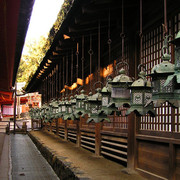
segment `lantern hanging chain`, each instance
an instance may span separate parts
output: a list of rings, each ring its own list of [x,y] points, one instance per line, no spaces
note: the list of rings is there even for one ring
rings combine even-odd
[[[91,81],[92,67],[92,57],[93,53],[92,46],[92,34],[90,34],[90,48],[88,52],[90,56],[90,75],[89,79],[90,85],[90,93],[92,91],[91,88]]]
[[[71,86],[73,82],[73,50],[72,48],[71,55]],[[72,88],[71,90],[71,95],[72,93]]]
[[[122,63],[124,60],[124,40],[125,36],[124,31],[124,0],[122,0],[122,31],[120,35],[120,36],[122,40]]]
[[[106,43],[108,43],[109,57],[109,63],[110,65],[111,57],[111,45],[112,41],[110,35],[110,24],[111,26],[110,20],[111,16],[110,18],[110,10],[109,8],[108,19],[108,42]]]
[[[63,57],[63,87],[65,84],[65,71],[64,73],[65,66],[64,68],[65,64],[65,57]],[[62,96],[63,98],[64,95],[64,91]]]
[[[84,34],[82,37],[82,59],[81,57],[82,63],[82,79],[84,84]]]
[[[140,39],[140,61],[143,61],[142,60],[142,46],[143,38],[142,25],[142,0],[140,0],[140,31],[139,35]],[[141,63],[142,63],[143,62],[141,62]]]
[[[168,32],[167,27],[167,2],[168,1],[164,0],[164,18],[163,31],[163,36],[165,37],[167,34],[167,30]]]
[[[77,43],[77,47],[76,56],[77,60],[76,67],[76,78],[78,78],[78,61],[79,49],[79,43]]]
[[[98,26],[98,81],[100,81],[100,57],[101,59],[100,54],[100,21],[99,19]]]
[[[68,56],[66,56],[66,86],[68,86]],[[68,96],[68,91],[65,92],[67,93],[66,96]]]

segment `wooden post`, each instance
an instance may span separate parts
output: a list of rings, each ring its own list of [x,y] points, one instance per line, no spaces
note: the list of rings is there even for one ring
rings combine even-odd
[[[56,135],[59,135],[59,119],[57,117],[56,122]]]
[[[31,129],[34,130],[33,121],[33,119],[31,119]]]
[[[52,132],[52,121],[50,124],[50,132]]]
[[[79,148],[81,145],[81,133],[80,129],[81,125],[81,119],[82,119],[80,116],[80,120],[76,120],[76,127],[77,133],[76,144]]]
[[[96,123],[95,126],[95,154],[96,156],[100,156],[101,154],[101,135],[102,123],[100,122],[98,123]]]
[[[68,140],[68,131],[67,124],[67,120],[65,121],[64,134],[64,139],[67,140]]]
[[[128,117],[128,143],[127,158],[127,167],[130,169],[134,169],[135,167],[135,131],[136,125],[135,120],[136,122],[136,117],[134,113],[131,113]]]
[[[167,179],[171,180],[174,180],[175,178],[175,149],[174,144],[170,142],[169,145],[169,178]]]

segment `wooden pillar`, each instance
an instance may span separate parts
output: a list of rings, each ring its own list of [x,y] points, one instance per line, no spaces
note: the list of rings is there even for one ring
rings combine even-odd
[[[56,122],[56,135],[59,135],[59,119],[57,117]]]
[[[171,180],[174,180],[175,178],[175,149],[174,144],[170,142],[169,145],[169,178],[167,179]]]
[[[135,117],[134,113],[131,113],[128,117],[128,143],[127,158],[127,167],[130,169],[134,169],[135,167],[135,128],[136,122],[135,124],[136,119],[136,115]]]
[[[67,140],[68,140],[68,131],[67,124],[67,120],[65,121],[64,132],[64,139]]]
[[[52,121],[50,124],[50,132],[52,132]]]
[[[175,165],[176,167],[175,162],[175,148],[173,143],[171,141],[169,144],[169,178],[167,178],[171,180],[175,179]],[[171,110],[171,119],[172,127],[171,125],[172,129],[171,128],[172,138],[173,136],[173,132],[175,132],[175,108],[172,107]]]
[[[82,119],[80,116],[80,120],[76,120],[76,127],[77,133],[76,144],[79,148],[81,145],[81,133],[80,129],[81,125],[81,119]]]
[[[100,122],[98,123],[96,123],[95,126],[95,154],[96,156],[100,156],[101,154],[101,135],[102,123]]]
[[[34,130],[33,121],[33,119],[31,119],[31,129]]]

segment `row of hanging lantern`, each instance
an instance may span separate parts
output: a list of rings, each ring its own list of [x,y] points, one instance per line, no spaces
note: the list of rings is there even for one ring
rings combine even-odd
[[[32,110],[30,113],[34,119],[39,117],[47,122],[57,118],[62,118],[65,120],[80,120],[80,117],[85,117],[86,113],[88,116],[87,123],[93,121],[97,123],[105,120],[111,122],[107,115],[113,115],[116,111],[116,115],[120,115],[121,113],[118,109],[123,106],[129,108],[126,113],[128,116],[131,112],[135,112],[137,116],[142,116],[148,114],[151,116],[155,116],[155,112],[154,107],[160,107],[163,103],[168,102],[175,107],[179,107],[180,105],[180,35],[179,31],[175,39],[176,40],[171,41],[172,44],[176,45],[175,52],[175,65],[169,62],[171,58],[170,54],[168,54],[168,40],[169,36],[166,35],[164,39],[164,44],[162,48],[162,62],[159,64],[154,66],[151,71],[151,74],[146,75],[144,71],[145,70],[144,66],[140,64],[138,67],[139,73],[139,78],[133,82],[132,78],[126,75],[126,72],[124,68],[121,68],[118,72],[118,67],[121,65],[126,65],[129,70],[129,65],[123,61],[117,64],[116,67],[116,73],[119,73],[113,78],[109,75],[106,80],[106,85],[102,89],[98,88],[96,89],[96,93],[92,94],[91,89],[89,95],[85,95],[84,90],[81,90],[80,94],[76,94],[75,96],[71,96],[69,100],[68,97],[62,99],[61,101],[53,100],[48,105],[44,104],[40,110]],[[90,48],[89,52],[90,56],[90,75],[91,73],[91,60],[93,52],[90,43]],[[100,25],[99,23],[98,32],[98,48],[99,46],[99,40]],[[152,78],[152,82],[147,80],[146,76],[150,76]],[[98,70],[100,73],[100,62],[98,62]],[[122,47],[124,42],[124,36],[122,36]],[[110,49],[110,44],[109,42],[110,38],[109,36],[108,44]],[[142,25],[141,23],[140,31],[142,32]],[[100,55],[98,55],[98,61],[100,61]],[[122,60],[123,60],[123,48],[122,50]],[[142,44],[142,34],[140,36]],[[99,80],[97,83],[102,84]],[[142,0],[140,0],[141,4],[142,7]],[[77,57],[78,59],[78,53],[76,53]],[[77,77],[78,75],[78,69],[77,71]]]

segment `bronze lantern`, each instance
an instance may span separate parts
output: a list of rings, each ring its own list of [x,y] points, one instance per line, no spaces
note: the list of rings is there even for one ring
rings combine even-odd
[[[70,102],[66,96],[65,101],[65,113],[63,119],[66,120],[70,120],[71,118],[72,113],[72,109],[71,100]]]
[[[84,102],[86,98],[86,95],[84,94],[84,90],[81,90],[80,94],[78,95],[76,95],[76,106],[74,114],[75,118],[76,119],[80,119],[80,116],[83,115],[84,115],[85,111],[85,102]]]
[[[109,108],[108,106],[111,101],[111,97],[112,85],[111,85],[108,83],[112,81],[112,79],[109,75],[107,78],[106,86],[102,88],[101,92],[102,96],[102,110],[105,114],[109,115],[113,115],[115,111],[117,115],[120,115],[120,111],[118,111],[118,108],[114,106],[116,105],[114,104],[112,104]]]
[[[129,107],[130,103],[130,89],[127,88],[133,83],[132,78],[126,75],[125,68],[124,70],[123,68],[119,70],[119,75],[115,76],[113,80],[108,83],[112,85],[111,98],[111,100],[108,106],[109,107],[113,107],[113,106],[117,107],[117,108],[122,106],[127,107]],[[116,65],[116,69],[117,71],[117,67],[121,64],[126,64],[129,68],[129,65],[125,62],[121,62]]]
[[[154,107],[159,107],[164,103],[167,101],[168,102],[171,104],[173,104],[172,97],[173,97],[174,87],[172,83],[173,83],[172,81],[166,86],[164,86],[168,76],[174,74],[174,64],[170,63],[171,56],[167,53],[168,46],[167,42],[168,36],[166,36],[162,50],[162,62],[159,64],[154,66],[151,71],[151,73],[152,74],[146,75],[152,77],[152,98],[147,104],[153,103],[154,105]],[[166,50],[166,53],[164,53],[164,50]]]
[[[129,88],[131,92],[131,100],[130,105],[131,107],[127,110],[126,115],[128,115],[132,112],[136,112],[134,113],[138,116],[142,116],[147,114],[148,113],[152,116],[154,117],[155,115],[155,111],[152,104],[145,106],[148,101],[152,98],[152,92],[151,83],[150,81],[146,79],[144,70],[143,72],[142,70],[138,75],[139,77],[139,79],[138,79],[132,83],[132,84]],[[139,68],[141,65],[137,68],[139,69]]]
[[[88,115],[89,119],[88,117],[87,123],[92,122],[90,121],[94,121],[96,123],[101,122],[105,120],[108,120],[106,121],[110,122],[110,120],[104,112],[103,112],[101,108],[102,108],[102,94],[100,93],[101,91],[101,89],[99,88],[96,89],[96,94],[92,95],[93,96],[88,96],[89,107],[90,113]]]
[[[173,85],[172,90],[174,90],[173,93],[173,95],[169,101],[170,102],[172,106],[176,107],[180,107],[180,31],[179,31],[174,40],[170,41],[170,42],[176,46],[175,49],[175,61],[174,74],[168,76],[168,77],[164,85],[164,87],[167,87]]]

